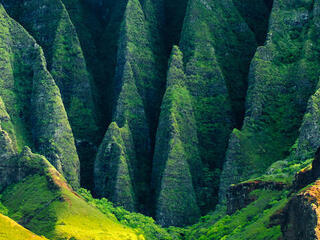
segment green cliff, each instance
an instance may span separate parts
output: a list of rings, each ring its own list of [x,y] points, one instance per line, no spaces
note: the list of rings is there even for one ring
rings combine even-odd
[[[19,25],[8,16],[1,5],[1,46],[2,56],[1,63],[2,67],[0,83],[1,87],[0,93],[3,101],[2,106],[6,108],[7,113],[10,117],[12,124],[4,124],[12,129],[6,129],[12,137],[15,132],[15,137],[19,151],[26,145],[31,147],[44,154],[61,173],[63,173],[73,187],[79,187],[79,161],[74,143],[73,135],[68,120],[63,103],[60,96],[60,92],[52,77],[46,68],[45,58],[41,49],[30,35]]]
[[[176,0],[24,0],[18,1],[0,0],[0,239],[98,240],[103,239],[169,240],[214,239],[236,240],[282,239],[319,240],[319,223],[320,130],[320,67],[320,2],[316,0]]]
[[[189,92],[184,85],[185,77],[183,66],[183,58],[182,54],[177,46],[174,46],[167,75],[167,89],[163,100],[159,123],[159,128],[157,133],[155,151],[153,163],[153,174],[152,179],[155,190],[156,214],[156,220],[161,224],[167,226],[174,225],[181,226],[192,223],[199,217],[200,213],[199,208],[197,204],[196,191],[199,187],[202,167],[200,156],[197,148],[198,142],[195,118],[192,103],[192,98]]]
[[[318,68],[319,62],[316,56],[318,45],[318,9],[312,1],[299,2],[292,4],[285,1],[277,1],[272,8],[268,38],[265,46],[259,47],[252,62],[249,77],[249,84],[244,125],[241,130],[231,136],[224,171],[221,178],[221,195],[225,191],[228,185],[261,175],[273,162],[287,157],[291,148],[298,136],[298,132],[307,106],[308,98],[316,89],[319,73]],[[233,152],[238,153],[234,156]],[[233,182],[235,178],[239,179]]]

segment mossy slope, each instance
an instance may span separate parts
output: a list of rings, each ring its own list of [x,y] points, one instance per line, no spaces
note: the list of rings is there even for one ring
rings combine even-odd
[[[126,209],[131,211],[135,210],[136,204],[132,181],[132,173],[130,174],[129,166],[131,166],[128,161],[132,160],[132,156],[130,156],[130,148],[132,148],[132,139],[127,125],[120,129],[115,122],[112,122],[100,147],[95,164],[95,187],[96,185],[95,192],[99,197],[106,197],[116,204],[122,206]],[[124,138],[127,142],[124,142]]]
[[[148,203],[149,199],[149,183],[151,167],[151,156],[152,134],[155,130],[157,119],[157,108],[159,108],[163,78],[159,69],[158,55],[154,46],[154,41],[159,38],[159,33],[155,30],[157,25],[155,15],[157,10],[156,5],[152,2],[147,1],[142,4],[137,0],[130,0],[127,4],[119,35],[119,45],[117,55],[117,64],[115,73],[114,88],[115,104],[113,107],[113,120],[121,130],[126,126],[128,132],[127,136],[132,136],[133,144],[129,141],[125,141],[127,154],[127,161],[130,167],[131,175],[135,193],[135,197],[142,206]],[[107,133],[111,131],[109,126]],[[131,176],[123,176],[127,179]]]
[[[152,179],[155,190],[156,214],[156,219],[158,223],[167,226],[173,225],[177,226],[181,226],[192,223],[199,217],[200,213],[195,192],[195,189],[198,189],[200,180],[202,166],[200,156],[197,147],[198,143],[195,119],[192,104],[192,97],[184,85],[185,77],[183,66],[183,57],[178,47],[174,46],[169,66],[167,81],[167,89],[163,100],[158,129],[153,164],[153,174]]]
[[[4,4],[10,15],[12,17],[26,28],[29,33],[33,36],[39,45],[43,48],[49,70],[59,88],[72,130],[77,144],[77,148],[80,159],[87,171],[82,171],[83,182],[90,181],[86,178],[92,177],[93,170],[92,166],[93,160],[94,147],[100,139],[97,137],[96,110],[93,103],[92,78],[88,71],[81,46],[76,31],[65,7],[61,1],[21,1],[15,2],[3,0]]]
[[[2,121],[13,142],[17,142],[18,152],[25,146],[29,146],[42,153],[55,165],[60,172],[64,174],[72,186],[79,187],[79,162],[74,142],[73,134],[71,130],[59,90],[54,80],[46,68],[46,62],[42,50],[32,37],[16,22],[9,17],[2,6],[0,6],[1,29],[0,33],[1,57],[1,64],[2,68],[0,80],[0,84],[1,88],[0,93],[3,101],[2,108],[5,108],[10,118],[6,117],[8,122]]]
[[[236,152],[238,154],[227,154],[226,164],[221,179],[221,195],[234,180],[240,181],[260,175],[275,161],[286,158],[299,133],[299,128],[302,123],[303,117],[306,110],[308,99],[315,91],[319,76],[319,63],[317,55],[319,46],[318,37],[319,16],[317,4],[311,1],[300,1],[293,4],[286,1],[275,1],[272,9],[268,39],[265,46],[259,47],[251,64],[249,79],[249,85],[246,108],[246,113],[244,125],[241,131],[236,131],[231,137],[228,153]]]
[[[4,3],[10,15],[24,27],[35,39],[39,45],[43,48],[49,70],[60,90],[76,139],[81,140],[87,140],[95,136],[96,126],[95,124],[91,85],[91,77],[87,70],[86,64],[77,34],[66,9],[61,1],[25,1],[15,2],[3,0]],[[83,126],[82,122],[86,122],[86,127]]]
[[[188,3],[179,45],[184,56],[185,87],[192,97],[192,105],[195,117],[197,137],[200,141],[197,145],[203,165],[203,181],[201,186],[202,190],[200,202],[201,209],[205,212],[214,207],[217,201],[218,183],[213,179],[218,179],[223,163],[229,135],[233,127],[241,125],[241,117],[246,89],[246,81],[249,63],[256,47],[256,43],[254,35],[235,7],[232,1],[221,2],[217,1],[189,1]]]

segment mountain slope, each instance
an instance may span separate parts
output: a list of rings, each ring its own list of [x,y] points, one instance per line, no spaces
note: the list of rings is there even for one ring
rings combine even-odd
[[[45,239],[47,238],[37,236],[21,226],[9,218],[0,214],[0,238],[1,240],[14,239],[29,240],[34,239],[36,240]]]
[[[107,216],[103,214],[97,209],[90,205],[75,192],[71,188],[64,179],[44,157],[31,153],[30,149],[26,148],[19,157],[17,164],[26,177],[22,178],[17,184],[12,185],[4,191],[1,200],[8,210],[8,215],[21,224],[36,233],[44,235],[50,239],[74,238],[79,239],[103,239],[107,236],[110,239],[144,239],[142,235],[139,237],[133,230],[118,223],[115,217],[111,215]]]
[[[72,186],[76,188],[79,186],[79,161],[75,147],[73,135],[61,97],[59,89],[54,80],[46,68],[46,62],[42,50],[32,37],[17,23],[9,17],[2,6],[0,6],[1,28],[1,63],[2,67],[0,84],[1,88],[0,93],[7,112],[10,117],[12,125],[8,131],[12,136],[14,131],[18,152],[26,145],[29,146],[44,154],[60,172],[64,174]]]

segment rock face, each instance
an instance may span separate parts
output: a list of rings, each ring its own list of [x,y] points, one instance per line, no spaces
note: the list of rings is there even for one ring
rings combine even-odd
[[[6,126],[1,127],[6,130],[12,142],[17,142],[17,149],[21,150],[24,145],[33,147],[39,152],[43,153],[53,164],[68,180],[73,187],[77,188],[79,185],[79,162],[74,142],[73,136],[63,104],[61,99],[59,90],[52,77],[46,68],[46,64],[43,53],[41,49],[30,35],[18,24],[9,17],[2,6],[0,15],[1,21],[0,43],[1,47],[1,64],[2,68],[0,80],[2,103],[2,118],[1,123]]]
[[[151,14],[136,0],[129,0],[124,15],[124,19],[121,27],[115,77],[115,89],[116,103],[114,107],[113,122],[120,128],[127,126],[128,136],[132,136],[133,144],[129,144],[126,140],[128,154],[126,161],[130,164],[133,175],[135,192],[140,203],[145,204],[148,200],[148,185],[149,173],[151,166],[151,129],[155,127],[155,110],[159,104],[160,91],[161,87],[161,78],[158,79],[161,74],[157,74],[156,57],[152,43],[154,36],[151,35],[151,29],[148,22],[145,17],[145,14]],[[110,130],[110,126],[107,131],[107,135]],[[100,174],[96,172],[96,178]],[[95,171],[100,171],[97,167]],[[96,189],[101,188],[96,185]],[[99,179],[94,182],[99,182]]]
[[[311,240],[320,238],[319,229],[319,186],[320,182],[316,181],[314,184],[292,198],[286,207],[285,212],[285,216],[282,225],[282,231],[284,235],[283,239],[288,240]]]
[[[318,89],[310,98],[308,102],[307,108],[299,132],[300,132],[299,136],[297,140],[296,147],[293,157],[297,159],[305,160],[313,156],[318,148],[320,147],[319,136],[320,138],[320,124],[319,113],[320,101],[319,103],[320,96],[320,92]]]
[[[9,185],[14,182],[15,179],[14,175],[16,170],[14,162],[14,158],[16,154],[16,152],[13,145],[11,140],[6,131],[2,130],[0,130],[0,145],[1,149],[0,156],[1,161],[0,162],[0,190],[2,190]]]
[[[230,186],[230,187],[227,192],[227,214],[231,215],[237,211],[245,207],[251,203],[252,202],[256,200],[257,199],[249,194],[253,192],[253,191],[258,190],[271,190],[280,191],[286,188],[287,187],[285,184],[281,183],[274,182],[252,181],[253,182],[248,181],[250,182],[246,182],[235,185]]]
[[[188,1],[188,5],[181,35],[180,48],[184,55],[184,59],[186,78],[186,86],[193,98],[193,106],[195,114],[199,143],[198,147],[203,164],[206,169],[208,174],[213,178],[219,178],[219,172],[222,168],[225,157],[225,153],[228,143],[228,138],[233,128],[240,125],[243,112],[244,100],[246,92],[248,67],[252,57],[256,48],[256,43],[255,36],[239,13],[232,1]],[[202,195],[204,200],[201,204],[204,211],[208,210],[214,206],[217,202],[218,183],[211,180],[204,184],[207,188]]]
[[[195,118],[192,103],[192,98],[185,86],[185,76],[183,68],[183,56],[179,49],[175,46],[173,50],[169,65],[167,77],[167,89],[163,100],[159,123],[159,128],[157,134],[155,152],[153,163],[153,174],[152,179],[155,190],[156,214],[156,219],[161,225],[168,226],[172,225],[179,226],[192,223],[199,217],[200,213],[195,192],[199,184],[201,173],[201,159],[197,148],[198,142]]]
[[[95,134],[95,126],[94,111],[91,87],[91,77],[87,70],[86,64],[75,29],[63,4],[61,1],[49,1],[45,0],[39,1],[26,1],[14,2],[3,0],[4,4],[7,8],[8,12],[22,25],[29,31],[43,49],[48,64],[48,68],[60,90],[67,113],[75,135],[75,138],[79,140],[85,140],[89,137]],[[82,122],[86,122],[86,127],[83,126]]]
[[[227,159],[225,166],[233,165],[234,169],[225,168],[224,171],[239,172],[238,182],[263,173],[274,161],[283,159],[289,155],[289,151],[299,134],[298,130],[303,120],[303,115],[306,109],[314,111],[310,105],[307,109],[308,98],[316,89],[319,73],[319,60],[313,55],[317,52],[318,18],[318,3],[307,2],[303,3],[293,3],[279,0],[274,2],[270,19],[268,38],[265,46],[259,47],[252,62],[249,77],[249,86],[247,100],[245,121],[241,131],[237,134],[238,144],[230,144],[228,152],[237,152],[236,157]],[[225,178],[221,180],[221,186],[227,186],[234,183],[234,178]],[[302,128],[301,140],[305,139],[306,132]],[[309,125],[306,114],[304,128]],[[315,99],[311,100],[310,104],[315,106]],[[312,122],[317,121],[314,116]],[[283,120],[290,118],[290,122]],[[229,173],[222,173],[223,177]]]
[[[131,147],[128,142],[125,142],[124,139],[132,144],[132,140],[127,126],[125,126],[121,129],[119,129],[116,123],[112,123],[110,126],[98,152],[97,159],[95,165],[96,179],[95,184],[96,188],[95,190],[98,195],[102,197],[106,197],[112,201],[128,210],[135,211],[135,197],[132,182],[132,175],[129,170],[131,165],[127,162],[130,158],[130,148],[127,151],[126,147]]]
[[[4,5],[11,16],[28,30],[28,31],[43,49],[48,65],[47,67],[55,81],[61,93],[63,102],[74,134],[80,159],[83,169],[82,173],[83,181],[89,181],[88,178],[92,178],[92,163],[94,148],[97,141],[97,134],[96,113],[93,101],[92,82],[92,78],[87,69],[87,67],[76,31],[67,11],[62,1],[48,1],[44,0],[40,1],[11,1],[3,0]]]

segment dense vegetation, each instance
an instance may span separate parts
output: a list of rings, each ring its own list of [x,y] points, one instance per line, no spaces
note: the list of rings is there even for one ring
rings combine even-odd
[[[320,131],[320,2],[312,0],[179,0],[175,1],[165,0],[0,0],[0,239],[50,239],[54,240],[123,239],[203,240],[208,239],[278,239],[302,240],[320,239],[318,222],[320,210]]]

